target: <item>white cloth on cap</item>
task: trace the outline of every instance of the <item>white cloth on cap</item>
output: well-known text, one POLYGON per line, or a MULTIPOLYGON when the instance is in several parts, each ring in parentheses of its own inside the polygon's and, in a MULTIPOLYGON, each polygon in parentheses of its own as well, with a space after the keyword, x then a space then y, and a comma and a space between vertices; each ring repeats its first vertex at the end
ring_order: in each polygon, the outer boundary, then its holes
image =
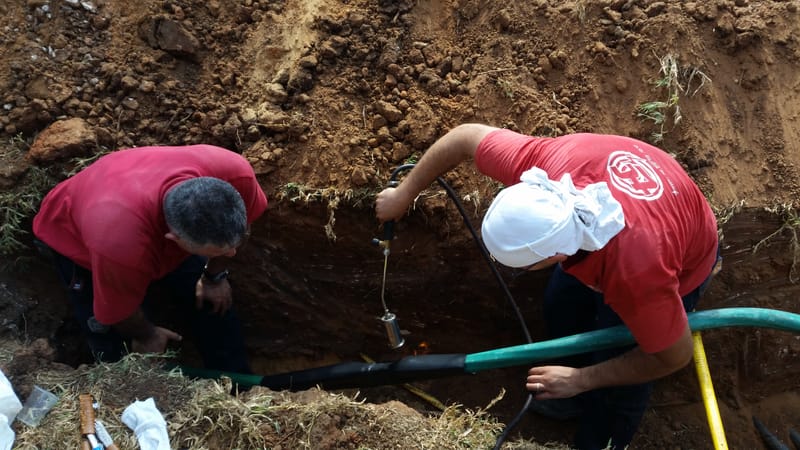
POLYGON ((482 224, 482 236, 487 249, 498 262, 509 267, 526 267, 557 254, 573 255, 579 250, 595 251, 603 247, 626 226, 622 206, 611 194, 605 182, 592 183, 580 191, 575 187, 569 174, 564 174, 560 181, 550 180, 544 170, 535 167, 521 174, 519 183, 504 189, 496 196, 485 215, 482 224))

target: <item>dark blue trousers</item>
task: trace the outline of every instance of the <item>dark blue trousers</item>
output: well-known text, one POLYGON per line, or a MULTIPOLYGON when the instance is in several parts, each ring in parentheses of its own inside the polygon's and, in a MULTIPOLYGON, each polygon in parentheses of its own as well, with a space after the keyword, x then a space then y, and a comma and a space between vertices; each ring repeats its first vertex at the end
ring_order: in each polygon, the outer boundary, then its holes
MULTIPOLYGON (((190 332, 206 368, 241 373, 251 373, 246 355, 240 321, 232 307, 223 315, 213 314, 209 308, 197 309, 195 305, 195 286, 202 273, 207 258, 194 255, 185 260, 178 268, 161 279, 151 283, 142 305, 145 315, 150 316, 158 302, 173 302, 169 306, 177 309, 187 321, 190 332)), ((100 324, 94 319, 92 279, 91 272, 58 253, 53 252, 54 261, 59 274, 68 291, 68 296, 76 318, 86 339, 93 355, 98 361, 111 362, 119 360, 128 350, 127 342, 111 327, 100 324)))
MULTIPOLYGON (((635 385, 610 387, 587 392, 577 396, 586 411, 581 418, 574 445, 580 450, 598 450, 602 449, 623 450, 631 441, 645 412, 654 383, 635 385)), ((544 293, 544 312, 549 338, 556 338, 621 325, 622 321, 612 309, 604 303, 603 295, 589 288, 572 276, 563 271, 559 265, 554 270, 544 293)), ((559 364, 575 367, 585 367, 613 358, 632 349, 632 345, 578 355, 560 360, 559 364)), ((711 277, 699 287, 682 298, 686 312, 692 311, 711 277)))

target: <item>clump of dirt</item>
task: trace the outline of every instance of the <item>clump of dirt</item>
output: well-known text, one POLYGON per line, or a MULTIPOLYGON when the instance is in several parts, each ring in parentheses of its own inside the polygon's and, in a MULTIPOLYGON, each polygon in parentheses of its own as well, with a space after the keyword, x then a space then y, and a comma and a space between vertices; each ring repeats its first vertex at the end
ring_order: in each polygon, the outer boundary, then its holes
MULTIPOLYGON (((414 1, 146 0, 131 2, 52 0, 16 0, 0 4, 4 22, 0 30, 0 211, 4 216, 1 244, 18 243, 2 254, 21 271, 3 272, 4 337, 51 341, 59 361, 75 366, 85 360, 55 276, 30 248, 29 220, 44 189, 103 154, 123 147, 166 144, 211 143, 243 153, 253 165, 272 203, 232 272, 255 369, 261 374, 278 373, 367 356, 388 361, 414 352, 469 353, 524 343, 514 315, 492 277, 453 201, 437 185, 422 194, 398 227, 387 269, 387 300, 403 328, 407 343, 399 352, 388 349, 379 317, 383 254, 370 241, 381 233, 371 203, 398 165, 414 162, 437 137, 461 122, 481 122, 548 137, 583 131, 627 135, 654 143, 674 155, 696 181, 718 213, 725 266, 699 307, 703 309, 750 305, 798 313, 796 294, 798 172, 798 58, 798 1, 716 0, 698 3, 633 0, 499 2, 495 0, 414 1)), ((743 328, 705 332, 705 343, 729 442, 746 448, 760 445, 750 420, 754 414, 779 433, 800 421, 798 404, 800 340, 788 332, 743 328)), ((711 442, 692 367, 661 381, 634 446, 660 449, 665 443, 701 448, 711 442)), ((523 367, 417 384, 445 401, 475 407, 488 404, 503 388, 509 393, 491 411, 507 423, 523 404, 523 367)), ((498 186, 464 164, 444 176, 476 226, 498 186)), ((540 295, 547 273, 515 279, 502 272, 536 340, 542 336, 540 295)), ((529 415, 516 428, 521 435, 569 443, 573 424, 554 423, 529 415)), ((364 390, 374 399, 399 398, 418 409, 429 408, 397 389, 364 390)))

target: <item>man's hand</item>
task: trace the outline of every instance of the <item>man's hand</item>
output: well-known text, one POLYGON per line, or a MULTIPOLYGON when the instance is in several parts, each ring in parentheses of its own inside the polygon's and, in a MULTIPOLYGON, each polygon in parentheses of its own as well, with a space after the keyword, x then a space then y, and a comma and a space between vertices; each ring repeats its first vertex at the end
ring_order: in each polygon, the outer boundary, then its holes
POLYGON ((561 366, 542 366, 529 369, 526 381, 526 389, 532 392, 537 400, 574 397, 585 390, 580 386, 578 374, 579 369, 561 366))
POLYGON ((213 313, 221 315, 225 313, 232 305, 232 293, 230 285, 227 279, 224 279, 218 283, 214 284, 209 283, 201 277, 196 284, 196 308, 201 310, 206 302, 210 305, 213 313))
POLYGON ((650 354, 644 352, 638 346, 614 358, 583 368, 574 368, 558 366, 550 366, 534 367, 529 370, 525 388, 535 393, 537 399, 565 398, 587 391, 603 387, 636 384, 652 381, 675 372, 688 364, 691 360, 693 353, 693 343, 690 329, 687 323, 681 336, 670 346, 662 351, 650 354))
POLYGON ((406 211, 409 205, 409 203, 400 193, 396 188, 386 188, 377 195, 375 205, 376 211, 376 215, 379 221, 384 222, 395 220, 400 220, 406 211))
POLYGON ((498 128, 477 124, 464 124, 456 127, 440 138, 427 150, 419 161, 397 188, 387 188, 376 197, 376 215, 379 221, 384 222, 401 219, 406 210, 416 196, 433 182, 436 178, 464 161, 473 158, 478 145, 485 136, 498 128))
POLYGON ((161 327, 156 326, 152 328, 152 333, 147 336, 132 339, 131 344, 133 352, 140 353, 162 353, 166 350, 167 346, 170 341, 182 341, 182 336, 171 330, 161 327))

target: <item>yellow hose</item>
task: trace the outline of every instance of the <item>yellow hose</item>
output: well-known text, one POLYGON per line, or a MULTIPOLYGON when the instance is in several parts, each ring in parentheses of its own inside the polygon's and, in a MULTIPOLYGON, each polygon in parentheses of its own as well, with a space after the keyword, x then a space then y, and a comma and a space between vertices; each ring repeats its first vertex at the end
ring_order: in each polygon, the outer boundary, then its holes
MULTIPOLYGON (((446 407, 441 401, 419 388, 408 383, 403 383, 401 386, 413 394, 426 401, 431 405, 440 410, 445 411, 446 407)), ((375 361, 365 354, 361 353, 362 359, 368 363, 374 363, 375 361)))
POLYGON ((724 431, 715 395, 701 336, 699 332, 693 332, 694 348, 694 358, 696 371, 705 407, 710 430, 715 449, 728 449, 724 431))

